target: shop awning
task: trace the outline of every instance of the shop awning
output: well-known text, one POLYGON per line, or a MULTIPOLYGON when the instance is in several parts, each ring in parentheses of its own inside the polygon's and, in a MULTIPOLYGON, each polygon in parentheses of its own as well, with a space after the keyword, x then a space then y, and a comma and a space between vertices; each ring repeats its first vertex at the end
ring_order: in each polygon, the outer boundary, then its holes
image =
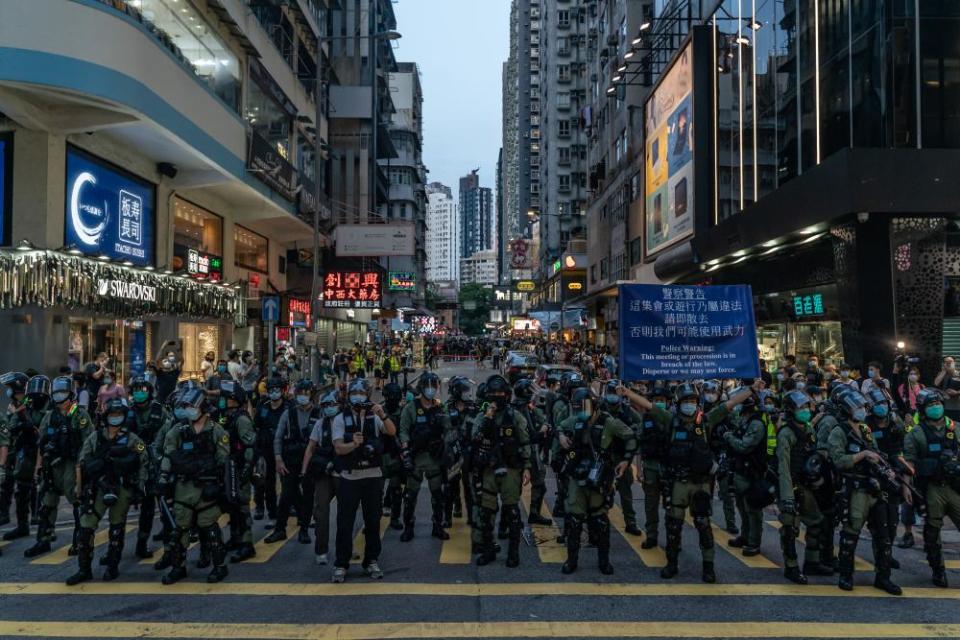
POLYGON ((56 251, 36 249, 23 243, 20 248, 0 250, 0 310, 25 306, 78 308, 118 317, 137 318, 147 316, 172 315, 227 320, 241 326, 246 324, 246 301, 242 286, 203 282, 191 278, 156 272, 152 267, 138 268, 56 251))

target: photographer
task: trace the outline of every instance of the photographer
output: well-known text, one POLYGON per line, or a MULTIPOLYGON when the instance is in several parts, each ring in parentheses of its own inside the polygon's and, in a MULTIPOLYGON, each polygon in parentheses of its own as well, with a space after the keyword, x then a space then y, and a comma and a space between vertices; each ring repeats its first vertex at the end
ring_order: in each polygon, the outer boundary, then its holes
POLYGON ((374 579, 382 579, 383 575, 378 563, 381 548, 380 529, 382 486, 383 481, 381 468, 384 436, 396 436, 396 426, 380 405, 370 402, 370 387, 366 380, 359 378, 351 382, 348 388, 349 406, 333 420, 331 431, 333 446, 339 458, 340 482, 337 493, 338 504, 335 567, 332 578, 334 583, 341 583, 345 580, 353 549, 353 528, 358 508, 362 510, 364 527, 365 547, 362 565, 366 574, 374 579))
POLYGON ((943 403, 946 415, 952 419, 960 419, 960 373, 957 369, 953 356, 945 356, 943 359, 943 365, 941 370, 934 379, 933 385, 942 391, 944 395, 943 403))
POLYGON ((322 417, 315 421, 301 465, 301 476, 314 482, 313 503, 313 511, 315 523, 315 535, 314 548, 317 565, 326 565, 329 540, 330 506, 337 492, 339 481, 334 469, 336 453, 332 440, 332 425, 334 418, 340 414, 339 397, 337 391, 330 391, 321 398, 320 403, 322 417))

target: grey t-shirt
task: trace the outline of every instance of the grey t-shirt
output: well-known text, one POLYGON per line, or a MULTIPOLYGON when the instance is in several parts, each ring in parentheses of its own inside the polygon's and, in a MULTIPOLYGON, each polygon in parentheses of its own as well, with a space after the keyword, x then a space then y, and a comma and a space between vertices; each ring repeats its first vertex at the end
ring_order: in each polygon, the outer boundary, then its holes
POLYGON ((282 456, 283 441, 286 436, 288 430, 296 427, 291 425, 290 414, 291 411, 297 411, 297 420, 304 440, 311 434, 314 427, 310 422, 310 415, 313 409, 312 405, 309 409, 305 410, 294 407, 291 407, 280 416, 274 438, 274 456, 282 456))
MULTIPOLYGON (((377 478, 382 477, 382 471, 380 467, 370 467, 370 468, 341 471, 340 476, 341 480, 355 480, 370 478, 377 478)), ((345 440, 345 432, 346 426, 344 420, 344 413, 342 412, 334 418, 331 427, 332 441, 341 440, 345 440)), ((377 416, 373 416, 374 426, 378 435, 382 436, 385 433, 383 421, 377 416)), ((319 420, 310 439, 316 438, 319 443, 319 431, 320 425, 319 420)), ((359 419, 355 414, 353 417, 355 423, 359 423, 359 419)))

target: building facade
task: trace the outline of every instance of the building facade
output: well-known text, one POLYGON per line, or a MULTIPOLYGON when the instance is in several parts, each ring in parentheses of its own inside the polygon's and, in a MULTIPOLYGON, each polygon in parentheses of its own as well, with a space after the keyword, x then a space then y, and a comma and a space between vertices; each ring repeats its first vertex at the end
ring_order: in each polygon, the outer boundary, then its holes
POLYGON ((471 256, 477 252, 496 249, 497 243, 494 234, 496 227, 494 223, 494 210, 493 195, 490 188, 480 186, 478 171, 475 170, 460 179, 459 188, 459 214, 461 219, 460 256, 471 256))
POLYGON ((460 286, 467 284, 496 285, 498 279, 497 262, 497 254, 495 250, 484 250, 475 253, 468 257, 461 259, 460 270, 460 286))
POLYGON ((438 182, 427 184, 428 204, 427 203, 426 276, 427 282, 450 281, 457 282, 460 278, 460 216, 450 188, 438 182))

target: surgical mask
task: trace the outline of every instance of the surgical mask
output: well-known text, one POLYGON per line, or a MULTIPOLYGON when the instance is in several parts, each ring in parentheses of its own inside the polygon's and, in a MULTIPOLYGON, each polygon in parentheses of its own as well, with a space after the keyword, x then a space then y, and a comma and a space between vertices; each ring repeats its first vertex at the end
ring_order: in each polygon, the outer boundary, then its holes
POLYGON ((795 387, 798 390, 802 390, 806 387, 806 383, 802 381, 797 381, 795 387))
POLYGON ((841 370, 840 373, 840 377, 845 379, 849 378, 850 372, 847 370, 841 370))
POLYGON ((875 378, 877 374, 876 370, 870 369, 868 369, 867 373, 867 377, 871 379, 875 378))
POLYGON ((9 388, 7 389, 6 390, 6 395, 8 398, 12 398, 13 396, 13 390, 9 388))
POLYGON ((810 421, 812 414, 811 410, 806 408, 802 408, 804 409, 799 409, 794 412, 794 416, 796 420, 802 423, 807 423, 810 421))
POLYGON ((310 403, 310 398, 308 395, 304 395, 300 394, 295 396, 296 403, 300 406, 305 406, 310 403))
POLYGON ((350 403, 354 405, 358 405, 364 403, 367 399, 365 395, 358 394, 354 394, 349 396, 350 403))
POLYGON ((187 416, 186 409, 182 407, 178 407, 174 409, 174 417, 178 420, 186 420, 187 416))
POLYGON ((577 415, 578 419, 581 421, 585 421, 589 420, 591 414, 587 411, 580 411, 577 415))
POLYGON ((615 394, 605 394, 604 399, 609 405, 618 405, 620 402, 620 395, 613 393, 615 394))
POLYGON ((653 405, 657 408, 661 410, 665 410, 666 408, 666 402, 654 402, 653 405))
POLYGON ((774 413, 776 410, 776 406, 772 404, 765 404, 763 407, 763 411, 767 413, 774 413))
POLYGON ((218 399, 218 408, 221 409, 225 409, 227 405, 227 402, 225 398, 222 397, 218 399))
POLYGON ((281 399, 282 395, 282 391, 278 389, 274 389, 269 391, 268 396, 271 400, 275 401, 281 399))
POLYGON ((427 399, 432 400, 436 397, 437 389, 433 387, 425 387, 422 392, 423 396, 427 399))
POLYGON ((57 392, 51 395, 53 401, 58 404, 64 402, 69 398, 70 394, 67 392, 57 392))
POLYGON ((779 372, 776 376, 777 380, 781 382, 784 380, 784 374, 780 373, 779 372))
POLYGON ((186 419, 191 420, 189 421, 193 422, 197 421, 201 414, 200 409, 195 407, 185 407, 184 410, 186 419))
POLYGON ((133 391, 132 396, 134 402, 140 404, 146 402, 149 398, 149 392, 143 390, 133 391))
POLYGON ((704 394, 704 400, 709 403, 713 403, 717 401, 718 397, 717 394, 713 394, 712 393, 708 394, 704 394))
POLYGON ((697 403, 692 403, 686 402, 680 404, 680 412, 684 415, 689 417, 695 415, 697 411, 697 403))
POLYGON ((889 412, 889 408, 884 404, 878 404, 873 406, 872 411, 875 416, 881 418, 886 418, 889 412))
POLYGON ((104 385, 110 386, 113 382, 113 379, 109 377, 104 377, 103 379, 104 385))
POLYGON ((815 368, 817 365, 817 361, 811 360, 809 361, 808 362, 808 366, 812 368, 815 368))
POLYGON ((217 368, 218 372, 220 373, 224 373, 227 371, 227 367, 224 365, 219 365, 217 368))
POLYGON ((938 420, 942 418, 944 414, 944 406, 937 404, 939 405, 932 405, 925 408, 924 412, 926 417, 932 420, 938 420))
POLYGON ((119 426, 123 424, 125 420, 125 416, 120 415, 120 416, 111 415, 107 416, 107 425, 114 426, 119 426))
POLYGON ((413 392, 409 391, 407 392, 406 393, 405 398, 407 402, 412 402, 415 398, 413 392))
POLYGON ((918 375, 916 374, 910 374, 908 377, 909 382, 914 383, 918 381, 918 375))
POLYGON ((866 409, 861 407, 856 409, 852 413, 852 419, 857 422, 862 422, 866 417, 866 409))
POLYGON ((335 417, 339 412, 339 408, 336 406, 328 406, 323 408, 323 412, 326 417, 335 417))

